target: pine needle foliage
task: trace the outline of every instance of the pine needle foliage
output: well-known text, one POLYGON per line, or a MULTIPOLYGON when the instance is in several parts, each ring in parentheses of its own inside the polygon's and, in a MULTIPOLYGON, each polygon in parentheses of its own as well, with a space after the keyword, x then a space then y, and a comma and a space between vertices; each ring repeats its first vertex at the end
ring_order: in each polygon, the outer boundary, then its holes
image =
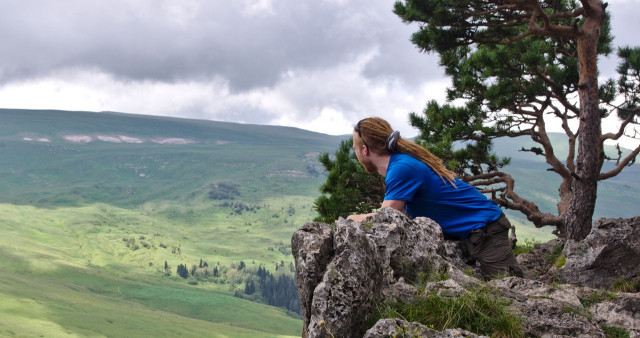
POLYGON ((555 226, 560 237, 579 241, 587 236, 590 231, 599 181, 616 176, 626 167, 633 163, 640 152, 640 146, 624 157, 621 151, 611 157, 604 152, 604 141, 618 141, 623 135, 638 139, 637 126, 640 122, 639 87, 640 51, 637 47, 622 47, 617 51, 620 61, 618 81, 611 79, 599 85, 597 59, 613 52, 610 18, 605 1, 578 0, 558 1, 536 0, 522 1, 482 0, 397 0, 393 11, 406 23, 418 23, 418 28, 410 39, 421 51, 438 54, 445 73, 452 81, 447 91, 447 103, 428 102, 423 112, 410 114, 410 123, 421 131, 415 140, 437 156, 462 179, 478 188, 503 207, 520 211, 537 227, 555 226), (549 171, 562 178, 557 208, 545 210, 515 191, 515 180, 504 170, 510 159, 493 153, 493 140, 505 137, 516 138, 527 135, 538 145, 522 147, 520 151, 543 157, 550 167, 549 171), (559 158, 558 145, 551 142, 548 131, 552 125, 561 126, 567 137, 568 156, 559 158), (603 133, 602 120, 610 116, 619 118, 619 129, 612 133, 603 133), (616 161, 614 170, 603 165, 605 160, 616 161))
POLYGON ((322 195, 315 200, 314 208, 320 215, 313 220, 330 224, 340 217, 355 213, 358 214, 369 213, 380 207, 384 196, 384 185, 381 176, 367 173, 359 162, 353 150, 353 139, 343 140, 335 153, 335 157, 331 158, 327 152, 319 156, 319 160, 328 172, 327 180, 320 188, 322 195))

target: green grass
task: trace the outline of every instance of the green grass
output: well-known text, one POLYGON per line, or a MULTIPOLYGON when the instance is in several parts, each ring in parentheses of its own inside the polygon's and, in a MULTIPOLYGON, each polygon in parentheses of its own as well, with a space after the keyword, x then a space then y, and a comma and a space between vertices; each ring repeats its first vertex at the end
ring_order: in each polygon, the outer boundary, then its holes
POLYGON ((412 303, 386 303, 379 306, 377 315, 373 318, 372 323, 381 318, 401 318, 409 322, 418 322, 440 331, 447 329, 461 328, 482 335, 494 336, 517 337, 522 336, 521 320, 507 308, 509 302, 500 298, 487 289, 477 289, 458 297, 441 297, 433 293, 419 297, 412 303))
POLYGON ((580 301, 584 308, 588 308, 595 304, 601 303, 606 300, 614 301, 617 297, 615 293, 598 290, 599 291, 594 291, 590 293, 590 294, 586 296, 580 297, 580 301))
POLYGON ((572 314, 586 318, 590 320, 593 320, 593 316, 590 313, 582 311, 583 310, 570 306, 564 306, 563 308, 563 312, 572 314))
POLYGON ((560 268, 565 265, 566 261, 566 258, 562 252, 564 247, 562 244, 558 243, 552 249, 551 247, 551 252, 547 253, 544 257, 548 264, 553 264, 555 267, 560 268))
MULTIPOLYGON (((274 308, 242 300, 222 293, 151 280, 152 284, 135 275, 124 278, 89 270, 65 267, 58 267, 55 272, 40 274, 2 273, 0 291, 3 300, 0 306, 0 336, 40 336, 102 336, 233 336, 246 337, 282 334, 295 336, 301 324, 274 308)), ((15 257, 1 254, 2 260, 15 257)))
MULTIPOLYGON (((0 238, 0 291, 3 304, 0 308, 0 321, 0 335, 31 335, 40 332, 55 332, 59 335, 153 336, 165 332, 190 336, 205 336, 216 333, 235 336, 249 336, 298 335, 302 325, 300 320, 289 316, 282 310, 234 297, 232 284, 201 283, 194 287, 179 277, 163 277, 160 269, 167 260, 174 270, 179 263, 198 264, 201 257, 213 264, 229 265, 244 259, 248 266, 264 265, 269 269, 282 260, 289 262, 292 257, 276 250, 285 230, 264 225, 229 228, 245 215, 231 216, 226 221, 206 227, 197 223, 200 219, 176 223, 174 219, 194 217, 187 211, 167 217, 164 212, 157 214, 100 205, 72 208, 45 209, 28 206, 0 205, 0 224, 5 235, 0 238), (131 250, 122 239, 132 237, 140 241, 141 235, 150 247, 131 250), (248 245, 234 245, 240 235, 244 236, 248 245), (171 253, 171 245, 182 247, 181 254, 171 253), (36 312, 27 310, 34 304, 38 304, 36 312), (166 249, 159 246, 161 242, 167 245, 166 249)), ((310 203, 299 198, 285 198, 263 212, 271 214, 271 208, 310 203)), ((221 214, 211 210, 200 210, 201 216, 221 214)), ((291 230, 299 217, 304 215, 292 215, 291 230)))
POLYGON ((611 290, 621 292, 628 292, 635 293, 640 292, 640 282, 638 281, 630 281, 624 278, 625 277, 620 277, 613 282, 611 286, 611 290))
POLYGON ((523 241, 524 240, 520 240, 516 243, 516 247, 512 250, 516 256, 522 254, 530 253, 533 249, 535 245, 535 244, 540 243, 535 240, 531 238, 528 238, 523 241))
POLYGON ((630 337, 630 333, 624 329, 622 328, 601 324, 601 326, 607 338, 628 338, 630 337))

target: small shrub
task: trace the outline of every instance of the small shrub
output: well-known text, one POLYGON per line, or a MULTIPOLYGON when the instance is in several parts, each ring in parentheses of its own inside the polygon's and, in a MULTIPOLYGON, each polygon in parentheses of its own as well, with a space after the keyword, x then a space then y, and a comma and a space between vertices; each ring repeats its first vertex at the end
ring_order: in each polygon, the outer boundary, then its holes
POLYGON ((367 228, 370 229, 373 227, 374 223, 370 221, 363 221, 361 224, 367 228))

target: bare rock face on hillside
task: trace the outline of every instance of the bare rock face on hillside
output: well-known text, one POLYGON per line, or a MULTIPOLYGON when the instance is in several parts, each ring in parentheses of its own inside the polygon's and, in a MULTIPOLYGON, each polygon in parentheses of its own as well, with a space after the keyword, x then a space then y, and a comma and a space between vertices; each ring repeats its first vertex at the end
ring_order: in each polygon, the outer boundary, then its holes
POLYGON ((309 322, 314 290, 317 284, 322 280, 329 262, 333 256, 333 240, 330 226, 323 223, 307 223, 300 229, 293 234, 291 246, 295 257, 296 275, 296 285, 300 299, 301 311, 304 315, 304 324, 305 332, 309 322))
MULTIPOLYGON (((560 284, 557 275, 561 270, 538 258, 563 246, 564 242, 557 242, 537 248, 537 253, 522 260, 527 278, 511 277, 485 282, 469 275, 474 268, 465 264, 465 258, 457 243, 444 240, 439 225, 427 218, 410 219, 401 213, 385 207, 377 214, 361 223, 340 219, 332 232, 330 226, 322 223, 307 223, 292 237, 292 247, 296 265, 296 282, 301 301, 304 337, 392 337, 411 336, 434 337, 476 337, 476 334, 459 329, 439 332, 418 323, 409 323, 400 319, 382 319, 376 323, 369 322, 378 305, 386 301, 412 302, 416 298, 427 294, 445 298, 458 298, 477 288, 490 289, 492 293, 505 300, 510 311, 521 319, 523 336, 576 336, 605 337, 607 328, 623 330, 632 337, 640 337, 640 296, 636 293, 619 293, 572 284, 560 284), (544 276, 553 282, 546 282, 544 276)), ((615 271, 623 271, 632 277, 637 266, 635 259, 618 252, 615 257, 623 257, 636 266, 624 266, 624 262, 616 261, 615 271)), ((594 231, 607 230, 617 234, 617 226, 604 220, 594 231)), ((632 231, 636 220, 618 220, 623 231, 632 231)), ((565 247, 567 254, 567 266, 575 257, 565 247)), ((595 239, 604 236, 591 234, 595 239)), ((634 250, 625 247, 619 250, 634 250)))
POLYGON ((632 282, 640 282, 640 216, 629 219, 600 219, 596 221, 590 233, 582 242, 568 241, 564 248, 563 253, 566 258, 566 263, 557 273, 563 282, 590 286, 596 288, 609 288, 615 280, 621 279, 632 282))

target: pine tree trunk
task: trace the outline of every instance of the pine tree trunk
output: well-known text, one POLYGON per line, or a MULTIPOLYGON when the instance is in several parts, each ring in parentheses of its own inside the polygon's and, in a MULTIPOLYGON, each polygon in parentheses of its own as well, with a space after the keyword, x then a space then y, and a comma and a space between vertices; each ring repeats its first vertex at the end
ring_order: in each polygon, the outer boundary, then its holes
POLYGON ((600 29, 604 18, 604 10, 602 4, 599 0, 584 0, 592 5, 585 15, 586 19, 579 32, 578 43, 578 68, 580 76, 578 88, 580 103, 580 116, 576 168, 571 188, 573 196, 563 217, 563 225, 560 230, 560 236, 566 239, 582 240, 590 233, 597 194, 599 159, 602 152, 601 133, 601 123, 598 103, 599 103, 597 71, 597 47, 600 29))

